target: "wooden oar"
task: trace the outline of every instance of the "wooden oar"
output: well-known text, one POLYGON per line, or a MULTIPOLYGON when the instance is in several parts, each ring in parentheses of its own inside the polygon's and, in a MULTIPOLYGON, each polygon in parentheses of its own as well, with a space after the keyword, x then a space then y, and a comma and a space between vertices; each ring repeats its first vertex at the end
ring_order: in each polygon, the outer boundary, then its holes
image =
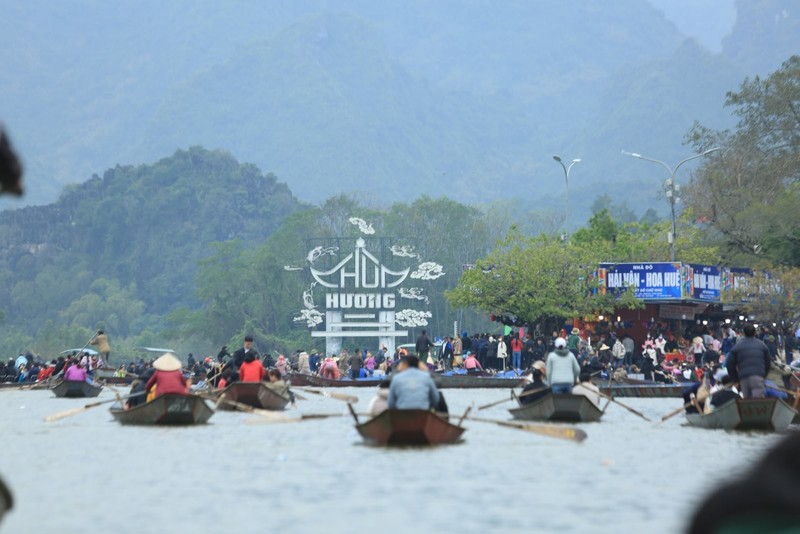
POLYGON ((497 424, 497 425, 516 429, 575 442, 581 442, 589 436, 581 429, 551 425, 528 423, 513 421, 506 421, 489 419, 472 417, 466 419, 481 422, 497 424))
MULTIPOLYGON (((466 417, 467 417, 470 412, 472 408, 471 404, 470 406, 468 406, 464 413, 459 420, 457 424, 458 427, 461 427, 462 423, 466 417)), ((512 393, 513 395, 513 391, 512 389, 512 393)))
POLYGON ((640 412, 624 404, 613 398, 606 395, 599 391, 600 396, 609 400, 609 401, 619 405, 627 410, 632 413, 640 417, 649 422, 652 421, 640 412))
POLYGON ((355 421, 356 425, 360 424, 359 421, 358 416, 354 410, 352 406, 352 403, 348 403, 347 405, 350 413, 355 421))
POLYGON ((104 404, 125 400, 134 397, 147 394, 143 391, 123 397, 102 401, 87 404, 83 406, 54 414, 44 417, 44 422, 51 422, 75 415, 104 404))
POLYGON ((358 397, 332 392, 329 392, 325 390, 318 390, 314 389, 306 388, 295 387, 295 389, 306 392, 314 394, 321 395, 327 398, 332 398, 350 403, 358 403, 358 397))
POLYGON ((302 414, 298 417, 286 417, 282 419, 275 419, 271 420, 267 419, 249 419, 244 422, 247 424, 281 423, 300 422, 311 420, 324 419, 334 417, 342 417, 348 414, 340 413, 313 413, 309 414, 302 414))
POLYGON ((690 401, 686 403, 681 407, 666 415, 661 417, 661 422, 665 421, 670 418, 680 413, 690 406, 694 403, 690 401))
POLYGON ((512 388, 510 398, 505 399, 497 401, 478 407, 477 410, 480 411, 503 403, 508 402, 515 399, 514 398, 513 390, 512 388))
POLYGON ((216 403, 217 408, 222 403, 223 403, 236 407, 238 410, 253 414, 279 422, 283 420, 291 420, 291 419, 276 412, 254 407, 237 401, 226 399, 226 394, 223 394, 219 396, 207 395, 198 395, 205 399, 216 403))

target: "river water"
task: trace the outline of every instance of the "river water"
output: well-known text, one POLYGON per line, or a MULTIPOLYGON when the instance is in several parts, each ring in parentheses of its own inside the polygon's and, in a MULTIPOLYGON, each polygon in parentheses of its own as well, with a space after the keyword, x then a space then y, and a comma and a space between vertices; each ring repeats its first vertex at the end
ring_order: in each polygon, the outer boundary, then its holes
MULTIPOLYGON (((350 416, 283 424, 262 424, 256 416, 233 412, 217 412, 207 425, 180 428, 128 427, 114 422, 105 405, 56 422, 44 423, 43 416, 87 404, 87 399, 57 399, 48 391, 0 391, 0 473, 13 491, 17 504, 0 526, 1 533, 167 533, 272 532, 467 532, 627 532, 670 533, 682 531, 698 499, 724 479, 756 461, 779 436, 704 430, 686 427, 681 414, 663 423, 650 423, 611 403, 601 423, 580 424, 589 437, 579 444, 485 423, 467 421, 463 444, 421 449, 386 449, 363 446, 350 416)), ((476 407, 508 396, 507 390, 445 390, 451 413, 460 415, 472 402, 476 407)), ((680 405, 680 399, 631 399, 619 399, 655 421, 680 405)), ((300 413, 346 413, 342 402, 308 393, 288 415, 300 413)), ((360 397, 356 407, 365 410, 374 390, 350 388, 335 391, 360 397)), ((509 402, 480 412, 481 417, 508 419, 509 402)), ((98 400, 110 399, 113 394, 105 389, 98 400)))

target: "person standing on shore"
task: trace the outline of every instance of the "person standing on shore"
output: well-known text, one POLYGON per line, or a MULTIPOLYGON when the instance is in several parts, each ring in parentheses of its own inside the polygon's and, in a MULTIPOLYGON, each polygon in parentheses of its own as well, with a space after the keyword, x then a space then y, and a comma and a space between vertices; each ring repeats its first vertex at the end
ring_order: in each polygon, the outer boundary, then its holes
POLYGON ((430 354, 430 349, 433 344, 427 334, 427 330, 422 330, 421 334, 417 339, 415 345, 416 354, 419 360, 426 364, 427 359, 430 354))

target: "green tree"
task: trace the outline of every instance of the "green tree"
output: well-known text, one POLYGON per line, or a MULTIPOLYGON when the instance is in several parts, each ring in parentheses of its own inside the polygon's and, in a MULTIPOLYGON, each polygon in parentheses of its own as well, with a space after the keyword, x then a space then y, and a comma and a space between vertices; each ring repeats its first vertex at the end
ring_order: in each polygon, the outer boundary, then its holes
POLYGON ((792 56, 781 68, 764 79, 758 77, 744 80, 738 92, 728 92, 725 105, 732 108, 739 121, 735 130, 714 131, 696 123, 687 137, 699 152, 715 146, 723 146, 725 150, 711 155, 697 171, 691 185, 688 200, 697 220, 710 226, 711 235, 721 241, 724 260, 733 264, 746 265, 756 263, 761 257, 778 264, 800 266, 800 222, 792 215, 800 210, 800 70, 800 56, 792 56))
POLYGON ((604 259, 590 243, 572 241, 565 243, 556 238, 544 236, 526 238, 513 228, 504 241, 473 269, 466 271, 455 288, 445 293, 452 306, 473 307, 497 315, 507 315, 529 324, 547 323, 558 324, 568 318, 609 313, 618 307, 636 307, 640 303, 626 292, 619 300, 596 292, 597 282, 593 275, 596 265, 604 259))

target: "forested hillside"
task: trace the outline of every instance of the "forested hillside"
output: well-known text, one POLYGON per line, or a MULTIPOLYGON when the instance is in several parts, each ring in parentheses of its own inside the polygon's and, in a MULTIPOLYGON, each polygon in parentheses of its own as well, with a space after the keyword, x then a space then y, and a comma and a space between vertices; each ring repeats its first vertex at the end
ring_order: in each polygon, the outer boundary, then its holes
POLYGON ((115 167, 81 185, 68 188, 54 204, 0 213, 0 304, 4 317, 4 332, 17 331, 23 339, 40 331, 48 320, 62 327, 67 340, 75 334, 69 327, 92 328, 102 323, 119 337, 162 327, 161 316, 177 306, 196 307, 195 278, 198 261, 210 255, 212 242, 231 241, 247 246, 263 241, 300 205, 285 184, 277 182, 275 175, 264 175, 252 164, 240 164, 227 153, 192 147, 150 165, 115 167))

